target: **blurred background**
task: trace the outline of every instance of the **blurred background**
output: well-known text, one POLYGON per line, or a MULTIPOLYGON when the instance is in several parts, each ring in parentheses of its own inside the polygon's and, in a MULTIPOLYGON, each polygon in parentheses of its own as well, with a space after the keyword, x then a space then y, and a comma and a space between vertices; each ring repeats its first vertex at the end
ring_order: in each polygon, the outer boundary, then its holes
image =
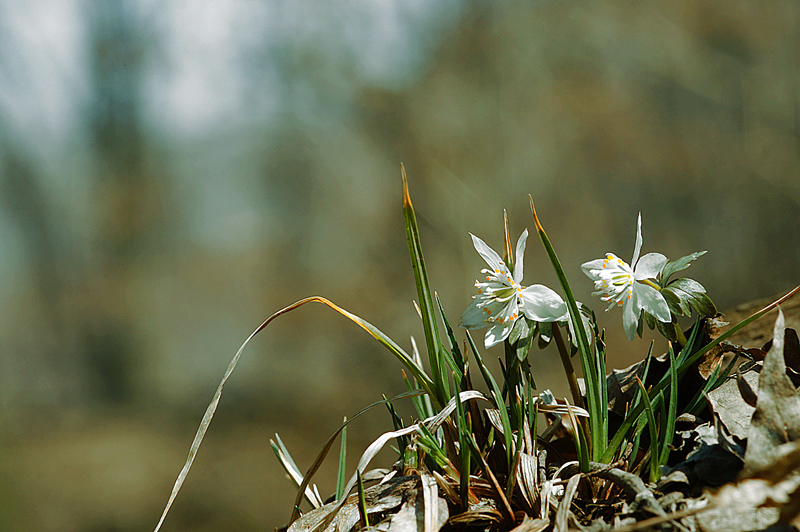
MULTIPOLYGON (((0 530, 110 532, 154 528, 208 402, 239 343, 269 314, 305 296, 320 294, 372 322, 405 347, 422 332, 412 304, 415 293, 402 223, 400 161, 406 165, 433 287, 454 323, 469 301, 482 262, 467 236, 472 231, 500 250, 503 209, 507 209, 513 238, 532 224, 527 195, 531 195, 580 299, 592 305, 609 331, 610 366, 623 367, 644 355, 649 342, 625 340, 619 312, 603 313, 578 265, 609 251, 631 258, 637 212, 643 214, 644 248, 675 259, 698 250, 710 250, 686 273, 705 285, 720 309, 787 290, 799 282, 800 244, 800 6, 795 2, 658 1, 610 3, 456 0, 207 0, 32 0, 0 4, 0 530)), ((254 340, 227 386, 214 422, 163 530, 270 530, 287 522, 295 493, 270 451, 269 438, 278 431, 303 471, 341 420, 371 402, 404 391, 399 363, 356 326, 320 305, 283 316, 254 340)), ((370 442, 392 426, 384 409, 376 409, 350 426, 350 466, 370 442)), ((567 395, 555 353, 532 351, 539 386, 567 395)), ((557 284, 535 235, 526 253, 526 283, 557 284)), ((334 466, 317 475, 323 496, 333 491, 334 466)))

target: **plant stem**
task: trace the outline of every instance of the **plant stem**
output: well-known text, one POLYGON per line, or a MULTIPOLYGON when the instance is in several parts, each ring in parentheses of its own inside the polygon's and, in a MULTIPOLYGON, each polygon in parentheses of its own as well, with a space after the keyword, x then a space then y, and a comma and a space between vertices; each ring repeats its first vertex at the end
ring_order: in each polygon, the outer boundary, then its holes
POLYGON ((585 408, 583 399, 570 357, 568 349, 560 332, 559 326, 555 323, 552 331, 561 359, 569 385, 573 400, 573 404, 581 408, 585 408))
POLYGON ((673 324, 678 342, 679 343, 681 348, 685 347, 687 340, 685 336, 677 322, 673 322, 673 324))
POLYGON ((638 281, 649 286, 659 291, 660 292, 661 291, 661 287, 657 284, 653 282, 648 279, 642 279, 638 281))
MULTIPOLYGON (((554 324, 553 329, 553 334, 567 378, 573 399, 573 404, 578 407, 586 409, 583 399, 577 379, 570 357, 568 349, 561 334, 559 325, 554 324)), ((586 418, 581 417, 576 419, 580 426, 574 426, 576 440, 581 437, 577 432, 582 429, 585 435, 587 444, 591 447, 591 442, 589 422, 586 418)))

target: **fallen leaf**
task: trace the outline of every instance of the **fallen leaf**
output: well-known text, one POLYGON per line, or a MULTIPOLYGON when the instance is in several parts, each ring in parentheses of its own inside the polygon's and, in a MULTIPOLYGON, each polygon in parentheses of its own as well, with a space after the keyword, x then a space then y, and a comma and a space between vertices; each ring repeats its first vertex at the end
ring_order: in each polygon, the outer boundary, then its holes
MULTIPOLYGON (((743 400, 739 385, 735 379, 728 379, 720 386, 707 395, 713 412, 718 415, 720 419, 731 433, 742 439, 746 439, 749 433, 752 416, 756 409, 743 400)), ((751 390, 758 390, 759 374, 755 372, 746 372, 741 378, 750 386, 751 390)))
POLYGON ((800 439, 800 399, 792 382, 786 374, 786 367, 784 359, 784 317, 780 310, 775 324, 772 345, 765 358, 759 379, 757 404, 748 433, 748 442, 744 467, 745 473, 766 467, 773 461, 775 450, 782 444, 800 439))

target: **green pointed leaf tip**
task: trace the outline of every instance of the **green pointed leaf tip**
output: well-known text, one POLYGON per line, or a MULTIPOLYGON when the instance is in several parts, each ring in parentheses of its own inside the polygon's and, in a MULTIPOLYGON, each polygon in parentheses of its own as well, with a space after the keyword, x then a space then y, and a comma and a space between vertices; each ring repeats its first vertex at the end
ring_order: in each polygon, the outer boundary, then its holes
POLYGON ((688 268, 692 261, 693 261, 708 252, 706 251, 699 252, 696 252, 678 259, 673 262, 668 262, 663 268, 659 278, 661 279, 662 286, 667 283, 672 275, 677 272, 688 268))
POLYGON ((446 372, 443 362, 443 356, 440 350, 443 344, 439 334, 435 311, 435 307, 422 251, 416 218, 413 206, 411 202, 405 170, 401 164, 401 170, 403 185, 403 212, 409 249, 419 301, 431 369, 435 395, 434 399, 440 406, 449 400, 449 392, 446 382, 446 372))

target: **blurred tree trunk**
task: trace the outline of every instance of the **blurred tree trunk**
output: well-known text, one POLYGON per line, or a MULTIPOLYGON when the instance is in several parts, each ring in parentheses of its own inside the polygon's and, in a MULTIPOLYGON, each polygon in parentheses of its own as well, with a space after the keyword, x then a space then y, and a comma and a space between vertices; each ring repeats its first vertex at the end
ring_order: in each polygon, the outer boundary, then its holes
POLYGON ((95 377, 96 391, 103 400, 126 401, 132 392, 132 378, 137 357, 135 313, 130 305, 136 266, 160 221, 159 191, 154 180, 148 171, 147 150, 141 115, 143 62, 145 47, 133 8, 133 2, 122 0, 95 0, 91 2, 90 59, 92 91, 89 130, 96 166, 96 191, 97 245, 94 257, 100 267, 97 273, 98 284, 93 286, 93 296, 84 329, 84 341, 89 364, 95 377))

